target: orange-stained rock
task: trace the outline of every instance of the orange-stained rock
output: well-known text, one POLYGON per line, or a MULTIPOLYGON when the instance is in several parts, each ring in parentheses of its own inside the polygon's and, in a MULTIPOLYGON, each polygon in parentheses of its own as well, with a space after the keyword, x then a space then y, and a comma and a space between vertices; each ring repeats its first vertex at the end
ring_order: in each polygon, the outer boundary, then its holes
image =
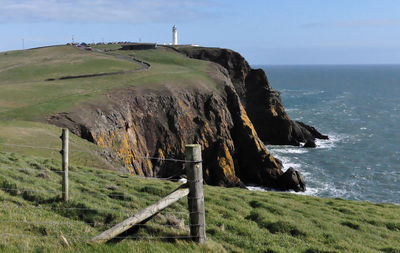
POLYGON ((243 183, 265 183, 274 180, 273 176, 281 174, 280 165, 270 156, 263 143, 258 137, 255 129, 230 82, 226 82, 226 92, 220 95, 207 91, 187 91, 183 92, 165 91, 161 94, 151 92, 143 96, 143 91, 139 96, 137 90, 129 88, 117 91, 108 95, 108 103, 93 110, 93 105, 80 108, 79 112, 70 113, 62 117, 54 117, 50 119, 54 124, 65 126, 71 129, 78 129, 75 122, 79 122, 93 138, 93 142, 113 153, 129 171, 135 174, 146 176, 169 177, 185 173, 184 163, 166 160, 162 158, 184 159, 184 149, 186 144, 197 143, 202 144, 204 176, 206 183, 216 185, 239 186, 243 183), (147 159, 147 157, 155 157, 160 159, 147 159))

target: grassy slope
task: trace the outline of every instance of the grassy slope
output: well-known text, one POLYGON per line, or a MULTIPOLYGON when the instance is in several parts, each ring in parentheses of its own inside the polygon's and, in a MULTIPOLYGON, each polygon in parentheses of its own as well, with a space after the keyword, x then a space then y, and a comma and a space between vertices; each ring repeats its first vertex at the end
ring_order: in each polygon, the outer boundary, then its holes
MULTIPOLYGON (((59 151, 61 147, 60 139, 61 131, 58 127, 41 123, 21 121, 8 121, 4 122, 0 122, 0 151, 15 152, 20 154, 31 155, 39 157, 43 157, 53 159, 60 159, 60 155, 59 151)), ((81 165, 102 168, 107 168, 118 167, 118 164, 111 165, 98 154, 102 149, 96 145, 85 140, 73 134, 70 134, 70 150, 69 159, 71 165, 81 165)))
MULTIPOLYGON (((3 143, 59 148, 57 144, 60 129, 44 124, 48 116, 61 112, 76 110, 84 103, 102 103, 106 100, 104 95, 118 88, 133 86, 151 89, 160 89, 166 85, 192 87, 200 85, 213 89, 217 86, 207 73, 210 64, 203 61, 193 60, 176 53, 163 50, 150 50, 140 51, 134 54, 130 51, 115 51, 107 54, 79 49, 71 46, 55 46, 22 51, 0 52, 0 150, 20 152, 29 155, 53 158, 60 155, 55 151, 7 146, 1 145, 3 143), (136 62, 125 60, 114 56, 119 54, 129 56, 133 56, 137 59, 141 59, 151 64, 151 70, 108 76, 51 81, 45 79, 65 76, 104 73, 139 69, 140 67, 136 62)), ((109 166, 96 156, 86 153, 77 153, 71 153, 72 163, 77 162, 84 165, 104 168, 109 166)), ((119 45, 106 45, 104 49, 116 49, 119 45)), ((76 138, 77 146, 85 144, 85 142, 76 138)), ((93 145, 85 149, 94 149, 93 145)))
POLYGON ((184 240, 160 239, 156 237, 176 237, 189 235, 187 228, 168 226, 171 216, 184 220, 187 227, 186 198, 168 208, 129 237, 141 237, 145 239, 126 239, 100 246, 89 246, 84 242, 138 210, 156 201, 179 186, 174 182, 120 176, 115 172, 81 166, 71 166, 70 181, 71 201, 64 204, 59 201, 61 176, 58 172, 60 167, 58 160, 39 158, 12 153, 0 152, 0 188, 7 188, 12 190, 0 190, 0 238, 0 250, 5 251, 39 250, 60 251, 67 250, 84 252, 99 251, 107 252, 136 251, 166 252, 199 251, 276 252, 400 252, 400 207, 395 205, 348 201, 339 199, 324 199, 284 193, 265 192, 252 192, 241 189, 231 189, 205 186, 206 219, 208 242, 204 247, 184 240), (62 245, 61 234, 70 242, 69 248, 62 245))
POLYGON ((115 58, 111 58, 106 55, 94 52, 87 51, 70 46, 58 46, 54 47, 48 47, 23 51, 13 51, 0 54, 0 67, 1 71, 0 80, 3 83, 13 83, 42 81, 49 78, 56 78, 64 76, 75 75, 103 73, 119 71, 125 71, 139 68, 135 63, 115 58))
MULTIPOLYGON (((59 112, 73 110, 83 103, 104 100, 104 94, 118 88, 130 86, 138 86, 153 89, 157 89, 166 85, 183 86, 204 86, 215 90, 216 84, 206 73, 209 67, 209 63, 187 58, 176 53, 163 50, 146 50, 133 54, 136 58, 145 60, 152 65, 150 70, 141 72, 98 77, 51 81, 43 81, 49 78, 55 78, 63 76, 102 73, 138 69, 139 65, 134 62, 119 59, 111 55, 77 49, 70 46, 59 46, 21 51, 14 51, 0 54, 0 120, 15 120, 44 121, 47 116, 59 112)), ((125 51, 109 52, 109 54, 133 55, 132 52, 125 51)))
MULTIPOLYGON (((44 122, 47 116, 59 112, 73 110, 83 103, 101 101, 105 94, 116 88, 131 86, 140 86, 156 90, 164 85, 185 86, 204 86, 217 91, 218 84, 207 74, 211 65, 206 62, 194 60, 161 49, 131 52, 112 51, 108 54, 125 54, 152 63, 151 71, 102 77, 45 82, 47 78, 69 75, 88 74, 137 69, 135 62, 121 60, 113 56, 63 46, 1 53, 0 60, 0 188, 11 188, 11 190, 0 190, 0 250, 6 252, 28 250, 61 251, 65 250, 114 252, 129 251, 183 251, 312 252, 335 251, 360 252, 400 252, 400 206, 317 198, 281 193, 265 193, 213 187, 205 187, 206 214, 208 245, 202 246, 182 240, 136 240, 128 239, 101 246, 89 246, 82 242, 107 228, 109 223, 115 223, 156 200, 178 186, 174 183, 151 179, 129 178, 120 177, 117 173, 101 169, 110 166, 96 155, 99 148, 75 136, 71 136, 71 201, 65 205, 59 202, 61 177, 58 172, 60 157, 56 150, 38 149, 1 145, 7 143, 23 146, 41 146, 59 149, 60 128, 32 121, 44 122), (61 234, 71 243, 69 247, 62 246, 61 234)), ((151 237, 187 235, 187 230, 163 226, 169 222, 166 212, 181 212, 186 209, 186 200, 182 200, 131 236, 151 237)), ((176 217, 184 219, 187 225, 187 214, 175 213, 176 217)))

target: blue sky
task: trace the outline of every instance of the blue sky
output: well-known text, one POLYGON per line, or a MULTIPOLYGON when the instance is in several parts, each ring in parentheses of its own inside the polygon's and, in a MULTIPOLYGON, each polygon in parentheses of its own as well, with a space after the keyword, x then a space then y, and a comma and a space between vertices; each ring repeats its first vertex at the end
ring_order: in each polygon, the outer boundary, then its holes
POLYGON ((0 51, 22 49, 22 38, 26 48, 57 44, 64 44, 71 41, 73 34, 76 41, 84 42, 135 41, 166 43, 171 42, 171 27, 175 24, 178 28, 179 43, 194 43, 198 45, 230 48, 239 52, 252 64, 400 64, 400 0, 244 0, 144 0, 138 1, 116 0, 112 1, 96 0, 0 0, 0 51))

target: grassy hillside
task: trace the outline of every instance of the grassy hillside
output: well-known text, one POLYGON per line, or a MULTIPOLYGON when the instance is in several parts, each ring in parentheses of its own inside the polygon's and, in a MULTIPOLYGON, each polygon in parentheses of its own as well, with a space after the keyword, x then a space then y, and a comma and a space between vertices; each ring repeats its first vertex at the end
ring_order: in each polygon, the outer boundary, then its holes
POLYGON ((20 51, 13 51, 0 54, 0 67, 1 71, 0 80, 3 83, 13 83, 41 81, 51 78, 56 78, 64 76, 75 75, 103 73, 136 69, 139 67, 136 63, 116 58, 112 58, 106 55, 77 48, 70 46, 56 46, 20 51))
POLYGON ((108 54, 92 51, 87 51, 70 46, 57 46, 29 50, 0 53, 0 120, 14 120, 45 121, 47 116, 60 112, 70 111, 78 108, 82 103, 104 101, 104 95, 115 89, 131 86, 142 87, 148 89, 158 89, 165 86, 204 87, 216 90, 216 83, 207 73, 210 63, 187 58, 177 53, 161 49, 153 50, 145 50, 135 53, 128 51, 113 51, 108 54), (151 70, 107 76, 49 81, 44 81, 50 78, 58 78, 66 76, 73 76, 124 71, 138 70, 140 66, 135 62, 119 58, 114 55, 123 55, 146 61, 151 64, 151 70))
MULTIPOLYGON (((123 87, 140 87, 159 91, 166 87, 201 87, 216 90, 217 84, 208 74, 210 63, 187 58, 175 52, 171 52, 164 49, 136 51, 113 51, 106 53, 88 51, 70 46, 54 46, 20 51, 0 52, 0 151, 18 152, 23 154, 49 158, 59 157, 58 150, 36 149, 20 147, 26 145, 48 147, 59 149, 58 138, 60 134, 60 129, 45 124, 48 117, 57 113, 79 110, 82 105, 89 103, 98 104, 107 103, 106 94, 123 87), (136 72, 106 76, 46 81, 47 79, 74 76, 136 70, 136 72), (132 58, 145 61, 151 64, 151 68, 147 70, 143 69, 136 61, 128 60, 132 58), (1 143, 16 144, 16 146, 6 146, 1 143)), ((78 162, 82 165, 104 168, 111 167, 99 155, 82 152, 75 152, 70 154, 72 165, 78 162)), ((96 146, 74 137, 77 146, 82 147, 87 150, 102 151, 96 146)), ((110 49, 116 49, 118 45, 111 45, 110 49)))
POLYGON ((163 180, 126 177, 115 172, 76 165, 71 166, 70 180, 71 200, 67 203, 60 202, 60 160, 47 159, 7 152, 0 152, 0 238, 0 251, 6 252, 30 250, 34 251, 113 252, 195 252, 200 251, 227 252, 400 252, 400 207, 395 205, 348 201, 339 199, 323 199, 286 193, 264 192, 253 192, 241 189, 233 189, 205 186, 206 219, 208 243, 202 246, 180 238, 188 235, 188 217, 185 198, 167 209, 146 224, 124 236, 128 238, 97 246, 90 246, 84 242, 175 189, 179 184, 163 180), (63 240, 62 235, 68 242, 68 247, 63 240))
MULTIPOLYGON (((21 154, 59 160, 61 156, 59 152, 61 145, 60 139, 61 131, 58 127, 42 123, 22 121, 6 121, 4 122, 0 122, 0 151, 9 152, 13 152, 21 154)), ((119 164, 111 164, 98 154, 103 150, 96 145, 85 140, 73 134, 70 134, 70 152, 69 159, 71 165, 81 165, 102 168, 108 168, 119 167, 119 164)))
POLYGON ((0 53, 0 251, 5 252, 33 251, 38 252, 129 252, 133 251, 144 252, 309 252, 400 252, 400 207, 396 205, 349 201, 338 199, 324 199, 286 193, 261 192, 205 186, 206 223, 208 240, 206 245, 199 245, 182 238, 188 235, 188 218, 186 199, 181 200, 144 225, 123 236, 129 237, 103 245, 93 246, 84 243, 89 239, 172 191, 180 184, 163 180, 147 179, 123 175, 108 169, 119 164, 110 164, 98 155, 104 150, 74 135, 70 136, 70 202, 61 203, 60 146, 60 129, 46 124, 46 118, 56 113, 76 110, 85 103, 104 103, 106 94, 118 88, 132 86, 158 90, 162 87, 198 87, 218 91, 219 83, 210 75, 213 65, 207 62, 190 59, 164 48, 139 51, 116 51, 117 45, 111 45, 107 54, 83 50, 68 46, 61 46, 0 53), (65 76, 139 70, 141 65, 117 56, 132 57, 151 63, 150 70, 108 76, 49 81, 44 80, 65 76))

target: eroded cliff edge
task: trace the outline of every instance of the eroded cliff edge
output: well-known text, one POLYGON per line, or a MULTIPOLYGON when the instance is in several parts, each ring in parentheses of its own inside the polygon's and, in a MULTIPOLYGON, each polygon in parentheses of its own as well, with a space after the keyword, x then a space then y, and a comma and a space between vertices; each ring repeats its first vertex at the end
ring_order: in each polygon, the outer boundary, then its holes
POLYGON ((206 183, 214 185, 229 186, 240 186, 244 183, 262 185, 284 190, 291 189, 298 191, 306 189, 299 172, 292 170, 283 173, 281 163, 269 154, 263 142, 278 144, 291 144, 296 145, 301 141, 317 137, 316 130, 308 126, 291 121, 285 112, 278 93, 271 88, 263 71, 251 69, 245 60, 237 53, 224 49, 212 49, 194 48, 198 50, 214 50, 213 57, 204 57, 204 51, 190 51, 186 48, 180 52, 194 58, 214 61, 207 73, 217 82, 216 90, 205 87, 183 87, 166 84, 155 89, 147 89, 143 87, 126 87, 109 93, 101 103, 89 103, 72 112, 59 113, 48 118, 48 122, 63 127, 67 127, 76 134, 103 147, 107 148, 104 155, 110 159, 120 159, 128 170, 138 175, 161 177, 168 177, 185 173, 182 163, 165 160, 161 158, 174 158, 183 159, 184 145, 190 143, 198 143, 202 145, 204 176, 206 183), (161 157, 157 160, 150 160, 145 157, 161 157))
POLYGON ((192 58, 210 61, 217 63, 226 68, 229 73, 230 78, 258 134, 262 141, 268 144, 281 145, 294 145, 298 146, 301 142, 305 143, 308 141, 313 142, 317 139, 328 139, 328 136, 322 134, 313 127, 301 122, 291 120, 285 111, 280 98, 280 93, 272 88, 265 73, 262 69, 252 69, 244 58, 238 53, 229 49, 194 47, 175 47, 174 49, 192 58))

